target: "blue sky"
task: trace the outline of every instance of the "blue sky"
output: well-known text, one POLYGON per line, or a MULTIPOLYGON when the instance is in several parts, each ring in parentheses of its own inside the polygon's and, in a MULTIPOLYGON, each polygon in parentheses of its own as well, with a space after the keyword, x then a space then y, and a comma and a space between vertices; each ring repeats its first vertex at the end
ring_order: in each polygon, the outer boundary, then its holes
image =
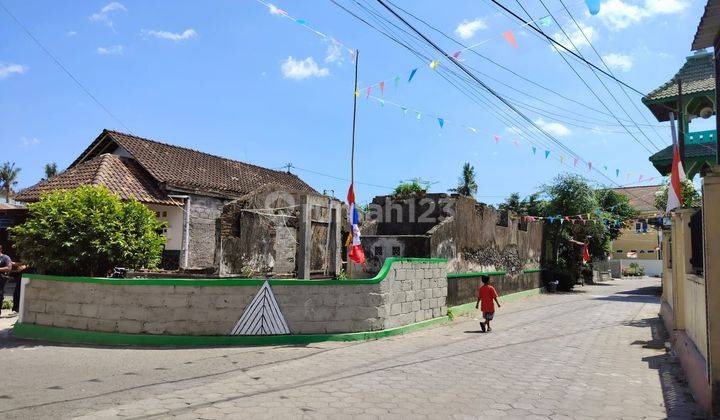
MULTIPOLYGON (((55 161, 63 170, 105 127, 273 168, 292 162, 294 172, 320 191, 330 189, 343 198, 348 182, 334 178, 348 178, 353 91, 353 66, 347 53, 335 50, 332 43, 255 0, 216 1, 207 4, 191 1, 105 1, 61 2, 1 0, 5 6, 119 121, 109 116, 60 69, 2 9, 0 19, 0 161, 14 161, 21 169, 20 188, 39 181, 44 163, 55 161)), ((444 191, 455 185, 463 163, 469 161, 477 169, 478 200, 494 204, 514 191, 527 195, 565 169, 556 159, 561 151, 554 148, 546 161, 543 146, 534 157, 529 144, 508 121, 501 121, 439 75, 454 68, 452 62, 441 60, 438 70, 326 0, 284 1, 272 4, 352 49, 360 49, 359 87, 376 84, 372 94, 386 102, 366 98, 365 89, 359 98, 356 161, 357 196, 361 203, 386 192, 401 180, 418 177, 432 183, 432 191, 444 191), (410 84, 406 80, 412 68, 420 69, 410 84), (377 83, 382 80, 387 84, 381 97, 377 83), (397 90, 393 84, 396 74, 403 78, 397 90), (395 103, 410 109, 407 116, 395 103), (437 115, 446 122, 441 129, 437 115)), ((590 16, 582 2, 564 0, 588 37, 618 77, 645 93, 669 79, 684 62, 705 2, 682 0, 603 0, 600 15, 590 16)), ((602 112, 602 106, 553 49, 493 7, 490 2, 464 1, 447 2, 396 0, 396 4, 465 44, 482 44, 474 49, 529 79, 602 112), (511 30, 519 47, 514 49, 501 35, 511 30)), ((618 126, 613 117, 590 110, 523 81, 465 50, 458 58, 484 74, 481 78, 501 93, 521 103, 528 117, 554 134, 562 142, 623 185, 658 175, 647 160, 649 154, 618 126), (556 106, 538 102, 527 94, 556 106)), ((557 0, 547 0, 548 7, 591 62, 600 62, 557 0)), ((638 112, 614 82, 603 79, 636 123, 656 122, 635 93, 628 93, 643 114, 638 112)), ((618 117, 629 119, 588 69, 574 65, 618 117)), ((670 144, 669 127, 640 127, 658 145, 670 144)), ((417 26, 452 53, 459 47, 419 22, 417 26)), ((539 0, 521 2, 535 18, 547 15, 539 0)), ((368 13, 350 0, 336 0, 366 18, 368 13)), ((555 22, 545 29, 566 44, 555 22)), ((583 169, 579 171, 609 185, 600 175, 583 169)), ((374 1, 361 0, 361 4, 380 10, 374 1)), ((506 0, 502 3, 519 12, 517 3, 506 0)), ((698 122, 692 129, 708 128, 707 122, 698 122)), ((512 112, 505 109, 499 114, 506 120, 512 112)), ((399 26, 403 25, 383 11, 383 15, 399 26)), ((564 162, 572 167, 572 160, 566 152, 564 162)), ((641 134, 637 138, 653 150, 641 134)))

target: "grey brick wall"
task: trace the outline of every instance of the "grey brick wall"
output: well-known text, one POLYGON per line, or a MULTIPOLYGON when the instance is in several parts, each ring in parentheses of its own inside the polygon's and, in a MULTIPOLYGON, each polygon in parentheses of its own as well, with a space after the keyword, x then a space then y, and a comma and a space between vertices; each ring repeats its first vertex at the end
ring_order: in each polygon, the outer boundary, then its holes
MULTIPOLYGON (((23 323, 107 332, 181 335, 228 335, 259 288, 255 286, 188 286, 114 285, 64 282, 33 279, 27 284, 23 309, 23 323)), ((358 285, 274 285, 272 290, 293 334, 359 332, 398 327, 446 315, 447 280, 445 264, 431 263, 401 262, 394 264, 385 280, 378 284, 358 285)))

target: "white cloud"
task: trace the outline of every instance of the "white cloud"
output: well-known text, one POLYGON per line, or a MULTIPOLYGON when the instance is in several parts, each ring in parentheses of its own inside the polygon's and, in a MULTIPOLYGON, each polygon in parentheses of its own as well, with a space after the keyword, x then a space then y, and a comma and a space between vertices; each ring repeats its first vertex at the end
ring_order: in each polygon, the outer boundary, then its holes
POLYGON ((638 1, 608 0, 602 4, 598 17, 609 27, 614 30, 621 30, 638 23, 645 19, 660 15, 665 15, 677 13, 686 9, 690 5, 690 0, 644 0, 642 3, 638 1))
POLYGON ((175 33, 166 31, 148 30, 143 30, 142 33, 161 39, 170 40, 176 42, 186 40, 197 36, 197 32, 191 28, 187 29, 181 33, 175 33))
POLYGON ((615 53, 611 53, 603 56, 603 60, 606 62, 608 66, 614 69, 618 69, 624 72, 627 72, 632 69, 634 62, 633 58, 627 55, 619 54, 615 53))
POLYGON ((105 24, 109 27, 114 30, 114 22, 110 18, 110 13, 118 11, 127 11, 124 5, 118 2, 111 2, 105 6, 98 12, 93 14, 89 17, 90 21, 97 22, 101 22, 105 24))
POLYGON ((68 31, 66 34, 67 37, 72 37, 76 35, 77 35, 77 31, 71 30, 72 31, 68 31))
POLYGON ((481 18, 477 18, 471 21, 464 20, 456 27, 455 32, 457 35, 463 39, 469 39, 473 37, 477 31, 487 29, 487 25, 485 21, 481 18))
POLYGON ((29 67, 23 65, 15 64, 6 64, 0 63, 0 79, 4 79, 14 74, 22 74, 28 71, 29 67))
POLYGON ((343 50, 342 50, 341 46, 334 42, 331 42, 328 46, 326 53, 325 59, 323 60, 327 63, 337 62, 338 64, 342 64, 344 60, 343 50))
POLYGON ((318 65, 312 57, 308 57, 303 60, 295 60, 291 55, 288 59, 282 62, 281 67, 283 77, 289 79, 300 80, 312 77, 324 77, 329 75, 329 69, 319 67, 318 65))
POLYGON ((36 138, 31 138, 23 137, 22 136, 20 145, 18 146, 24 149, 28 149, 33 147, 39 144, 40 142, 41 141, 36 138))
POLYGON ((103 55, 119 55, 123 54, 124 50, 124 49, 122 45, 112 45, 114 46, 104 47, 98 47, 96 51, 97 51, 98 54, 103 55))
POLYGON ((533 122, 548 133, 555 136, 562 137, 568 136, 571 132, 565 125, 555 122, 548 122, 542 119, 543 118, 538 118, 533 122))
MULTIPOLYGON (((597 33, 594 27, 589 26, 582 22, 578 22, 579 29, 573 24, 572 29, 568 28, 565 29, 565 33, 567 33, 571 41, 561 32, 557 32, 552 37, 558 42, 570 50, 575 50, 574 45, 578 50, 597 40, 597 33)), ((552 49, 558 49, 553 44, 552 49)))

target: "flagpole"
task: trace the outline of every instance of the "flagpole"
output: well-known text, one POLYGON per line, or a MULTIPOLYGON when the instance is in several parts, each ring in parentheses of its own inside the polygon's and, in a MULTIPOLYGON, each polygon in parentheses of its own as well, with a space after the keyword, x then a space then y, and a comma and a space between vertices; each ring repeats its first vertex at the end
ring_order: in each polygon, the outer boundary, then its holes
POLYGON ((355 187, 354 186, 354 167, 355 145, 356 120, 357 108, 357 101, 359 94, 357 90, 358 88, 358 72, 359 50, 355 49, 355 74, 354 78, 353 105, 352 133, 351 154, 351 186, 355 187))

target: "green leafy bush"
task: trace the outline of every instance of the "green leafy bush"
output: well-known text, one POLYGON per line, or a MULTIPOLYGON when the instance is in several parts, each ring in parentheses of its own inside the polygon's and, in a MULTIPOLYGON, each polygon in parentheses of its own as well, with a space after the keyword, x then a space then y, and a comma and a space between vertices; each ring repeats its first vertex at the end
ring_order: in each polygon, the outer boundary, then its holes
POLYGON ((407 182, 401 183, 395 188, 393 195, 396 198, 402 199, 410 197, 417 196, 421 197, 425 195, 427 191, 427 187, 420 184, 420 181, 416 180, 412 180, 411 182, 407 182))
POLYGON ((42 273, 65 275, 102 276, 116 266, 131 268, 155 268, 161 260, 165 239, 162 233, 163 224, 157 220, 154 213, 136 200, 123 201, 104 187, 98 186, 82 186, 73 190, 52 192, 42 196, 39 202, 28 205, 29 217, 24 224, 12 228, 11 233, 23 261, 42 273))
POLYGON ((639 264, 632 262, 629 266, 628 268, 624 268, 622 274, 624 276, 642 276, 646 273, 644 267, 639 266, 639 264))

